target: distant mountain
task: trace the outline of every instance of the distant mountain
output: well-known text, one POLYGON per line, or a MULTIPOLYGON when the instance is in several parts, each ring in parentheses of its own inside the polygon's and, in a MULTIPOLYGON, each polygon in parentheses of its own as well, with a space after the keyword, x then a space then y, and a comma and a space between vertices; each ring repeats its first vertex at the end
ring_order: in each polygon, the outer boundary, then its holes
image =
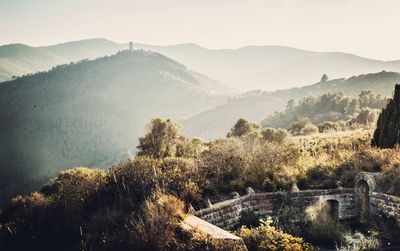
POLYGON ((346 79, 337 79, 329 81, 316 83, 312 85, 273 92, 252 91, 232 98, 226 103, 210 110, 199 113, 186 120, 182 121, 185 134, 192 137, 201 137, 207 139, 224 136, 239 118, 244 118, 256 122, 260 122, 273 112, 283 110, 290 99, 297 101, 302 98, 310 96, 318 96, 327 93, 343 92, 345 95, 356 96, 363 90, 371 90, 376 94, 380 94, 386 96, 392 96, 393 87, 396 83, 400 83, 400 73, 392 72, 380 72, 356 76, 346 79))
MULTIPOLYGON (((323 74, 327 74, 331 79, 349 77, 356 75, 382 71, 400 71, 400 61, 384 61, 365 58, 350 54, 338 52, 317 52, 282 46, 248 46, 237 49, 209 49, 193 44, 182 44, 166 46, 160 46, 136 43, 133 48, 155 51, 167 56, 185 65, 192 70, 202 73, 229 87, 246 91, 259 89, 269 91, 303 86, 307 84, 319 81, 323 74)), ((70 42, 51 46, 33 47, 20 44, 15 44, 0 46, 0 81, 10 80, 14 76, 20 76, 24 74, 50 69, 58 64, 62 64, 114 54, 120 50, 128 48, 128 44, 118 44, 108 40, 99 38, 70 42)))
POLYGON ((388 61, 388 62, 360 57, 355 55, 338 52, 315 52, 280 46, 248 46, 237 49, 207 49, 194 44, 184 44, 169 46, 156 46, 141 44, 136 44, 136 48, 141 48, 159 52, 172 58, 186 65, 190 68, 203 73, 231 87, 243 90, 271 90, 284 89, 303 86, 310 83, 319 81, 322 75, 326 74, 331 78, 351 77, 351 76, 373 72, 378 72, 383 70, 390 71, 400 71, 400 61, 388 61))
POLYGON ((120 45, 105 39, 90 39, 86 40, 76 41, 51 46, 33 47, 21 44, 13 44, 0 46, 0 82, 3 81, 10 80, 14 76, 20 76, 24 74, 28 74, 51 69, 53 67, 60 64, 64 64, 77 61, 84 59, 93 59, 95 58, 114 54, 120 50, 128 48, 124 45, 120 45))
POLYGON ((124 51, 109 57, 58 66, 47 72, 43 72, 2 83, 0 89, 0 204, 9 196, 30 191, 39 187, 42 182, 53 176, 62 169, 75 166, 87 166, 108 165, 129 149, 136 146, 138 137, 143 135, 146 123, 153 117, 160 116, 178 120, 224 103, 230 90, 203 75, 190 71, 185 66, 158 53, 141 51, 124 51))

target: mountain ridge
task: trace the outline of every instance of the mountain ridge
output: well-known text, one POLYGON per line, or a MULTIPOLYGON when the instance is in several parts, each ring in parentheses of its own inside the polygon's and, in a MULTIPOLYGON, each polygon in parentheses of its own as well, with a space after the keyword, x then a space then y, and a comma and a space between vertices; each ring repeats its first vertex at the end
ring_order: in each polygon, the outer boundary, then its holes
MULTIPOLYGON (((134 43, 134 48, 155 51, 167 56, 185 65, 189 68, 210 77, 227 86, 244 91, 257 89, 268 90, 286 89, 306 85, 312 82, 317 82, 324 73, 333 79, 346 77, 385 70, 390 71, 400 71, 400 60, 387 61, 358 56, 354 54, 341 52, 319 52, 278 45, 249 45, 234 49, 209 49, 193 43, 188 43, 162 46, 139 43, 134 43)), ((88 58, 93 59, 97 57, 114 54, 119 51, 128 48, 128 43, 121 44, 102 38, 96 38, 67 42, 49 46, 30 47, 19 47, 22 51, 13 58, 1 56, 9 45, 0 46, 0 81, 9 80, 13 76, 18 76, 44 70, 48 70, 57 65, 77 61, 88 58), (23 48, 27 50, 25 58, 24 55, 23 48)))

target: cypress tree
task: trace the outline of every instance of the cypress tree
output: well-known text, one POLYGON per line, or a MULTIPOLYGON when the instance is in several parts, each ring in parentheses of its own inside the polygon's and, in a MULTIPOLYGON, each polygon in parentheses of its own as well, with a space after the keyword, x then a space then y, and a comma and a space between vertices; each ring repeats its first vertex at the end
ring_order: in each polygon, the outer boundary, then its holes
POLYGON ((379 116, 377 123, 377 127, 374 133, 372 143, 373 146, 377 146, 383 148, 392 148, 396 146, 396 145, 400 143, 400 85, 396 84, 393 98, 389 100, 386 108, 384 108, 379 116))

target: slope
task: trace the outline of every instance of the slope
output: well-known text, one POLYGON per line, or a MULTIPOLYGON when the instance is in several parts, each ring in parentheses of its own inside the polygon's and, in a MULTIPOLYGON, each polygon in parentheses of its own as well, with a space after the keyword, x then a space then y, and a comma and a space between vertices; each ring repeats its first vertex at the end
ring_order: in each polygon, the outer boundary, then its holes
POLYGON ((119 158, 117 155, 136 145, 138 136, 142 135, 146 123, 153 117, 158 116, 181 119, 223 103, 226 99, 224 88, 205 76, 189 71, 185 66, 157 53, 138 51, 124 51, 110 57, 58 66, 48 71, 2 83, 0 87, 0 158, 1 167, 0 172, 0 196, 2 200, 17 193, 29 191, 62 169, 74 166, 95 166, 100 163, 107 165, 119 158))

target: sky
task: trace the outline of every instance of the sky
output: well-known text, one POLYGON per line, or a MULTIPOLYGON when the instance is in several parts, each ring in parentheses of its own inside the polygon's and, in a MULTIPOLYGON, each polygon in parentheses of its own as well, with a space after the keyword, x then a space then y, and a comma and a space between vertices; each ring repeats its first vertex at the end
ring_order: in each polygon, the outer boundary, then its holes
POLYGON ((400 60, 400 34, 398 26, 400 21, 400 0, 394 0, 139 0, 0 0, 0 44, 22 43, 34 46, 47 45, 90 38, 106 38, 119 43, 130 41, 160 45, 166 45, 182 43, 195 43, 208 48, 237 48, 248 45, 281 45, 317 51, 340 51, 383 60, 400 60))

